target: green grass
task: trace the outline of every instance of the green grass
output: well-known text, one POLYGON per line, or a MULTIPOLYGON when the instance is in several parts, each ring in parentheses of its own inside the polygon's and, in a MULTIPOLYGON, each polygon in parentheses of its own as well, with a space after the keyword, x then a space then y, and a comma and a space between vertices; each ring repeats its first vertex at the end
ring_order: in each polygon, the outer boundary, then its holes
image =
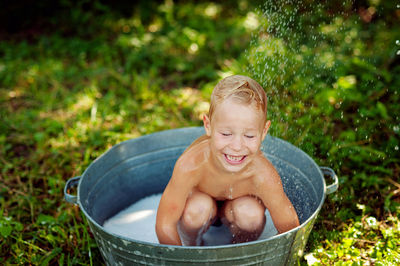
MULTIPOLYGON (((122 141, 165 129, 201 125, 201 115, 208 110, 208 102, 213 86, 224 76, 230 74, 249 74, 265 86, 269 99, 269 117, 273 122, 271 134, 287 140, 304 150, 319 164, 333 168, 339 176, 340 187, 337 193, 327 197, 310 237, 302 264, 314 261, 323 265, 395 265, 399 263, 400 211, 399 103, 400 69, 396 41, 400 39, 399 16, 395 1, 372 1, 368 4, 346 2, 340 7, 305 4, 296 17, 275 15, 278 11, 272 5, 262 7, 253 1, 207 2, 181 1, 145 2, 128 9, 121 0, 116 6, 80 1, 75 4, 64 2, 54 15, 46 20, 29 21, 12 33, 0 34, 0 134, 0 264, 65 264, 70 265, 103 263, 99 252, 80 209, 63 201, 63 190, 66 180, 83 173, 90 163, 112 146, 122 141), (358 11, 371 6, 377 10, 371 22, 361 19, 358 11), (285 19, 292 20, 292 27, 277 28, 285 19)), ((283 10, 293 10, 287 3, 283 10)))

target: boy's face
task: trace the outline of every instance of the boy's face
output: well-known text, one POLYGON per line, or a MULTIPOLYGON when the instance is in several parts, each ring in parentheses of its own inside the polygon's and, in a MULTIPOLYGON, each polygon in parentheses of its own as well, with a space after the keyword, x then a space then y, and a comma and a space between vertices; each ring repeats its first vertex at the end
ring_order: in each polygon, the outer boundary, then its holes
POLYGON ((228 98, 216 107, 211 121, 207 116, 204 116, 204 125, 207 135, 211 137, 211 155, 216 165, 229 172, 238 172, 243 169, 252 161, 258 152, 261 144, 266 135, 271 121, 264 122, 264 117, 262 111, 258 109, 253 105, 249 105, 240 103, 231 98, 228 98))

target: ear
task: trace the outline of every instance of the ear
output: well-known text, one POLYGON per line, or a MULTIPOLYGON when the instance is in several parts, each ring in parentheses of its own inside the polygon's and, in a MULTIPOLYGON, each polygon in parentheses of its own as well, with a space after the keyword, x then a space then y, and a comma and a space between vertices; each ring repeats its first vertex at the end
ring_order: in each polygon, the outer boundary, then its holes
POLYGON ((264 127, 262 135, 262 141, 264 140, 267 134, 271 124, 271 121, 269 120, 267 120, 264 127))
POLYGON ((207 136, 211 136, 211 123, 209 117, 206 115, 204 115, 203 118, 203 122, 206 133, 207 136))

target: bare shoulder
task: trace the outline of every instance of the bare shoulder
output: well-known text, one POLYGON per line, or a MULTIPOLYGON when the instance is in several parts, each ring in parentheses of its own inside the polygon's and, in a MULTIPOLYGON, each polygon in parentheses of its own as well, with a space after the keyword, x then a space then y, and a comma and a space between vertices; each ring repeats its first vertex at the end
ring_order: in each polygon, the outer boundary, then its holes
POLYGON ((163 195, 162 202, 165 202, 165 200, 171 201, 173 199, 175 203, 173 204, 178 205, 177 201, 182 202, 186 202, 186 199, 191 190, 197 186, 203 174, 204 170, 204 165, 202 162, 204 159, 204 144, 201 142, 194 145, 189 146, 178 159, 175 164, 173 172, 170 180, 167 186, 164 191, 163 195))
POLYGON ((178 159, 175 165, 174 171, 176 171, 182 174, 193 174, 200 171, 204 164, 207 159, 207 155, 209 151, 208 139, 204 139, 200 141, 197 140, 186 149, 183 153, 178 159))
POLYGON ((256 171, 254 177, 254 182, 258 185, 268 185, 268 187, 273 188, 277 185, 281 186, 281 179, 276 169, 273 165, 267 158, 262 155, 259 155, 256 161, 256 171))

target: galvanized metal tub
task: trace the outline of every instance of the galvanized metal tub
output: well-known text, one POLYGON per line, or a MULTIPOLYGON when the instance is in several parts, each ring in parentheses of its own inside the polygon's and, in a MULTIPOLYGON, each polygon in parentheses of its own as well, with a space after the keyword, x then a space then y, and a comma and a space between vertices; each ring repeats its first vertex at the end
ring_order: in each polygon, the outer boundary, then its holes
POLYGON ((82 175, 68 180, 64 189, 65 199, 69 202, 79 205, 86 218, 103 257, 108 265, 192 265, 199 263, 209 265, 294 265, 302 254, 313 225, 327 195, 338 189, 338 179, 332 169, 325 167, 320 167, 304 152, 287 142, 268 135, 262 144, 262 149, 266 156, 274 165, 281 176, 285 192, 293 204, 299 217, 301 225, 285 233, 266 239, 262 239, 247 243, 227 245, 202 247, 186 247, 156 244, 123 237, 107 231, 102 225, 106 220, 137 201, 147 196, 162 193, 170 178, 176 160, 188 145, 195 139, 204 133, 204 129, 200 127, 176 129, 160 132, 119 143, 92 162, 82 175), (329 176, 333 179, 333 183, 327 186, 323 175, 329 176), (69 192, 72 187, 77 187, 77 194, 72 196, 69 192))

